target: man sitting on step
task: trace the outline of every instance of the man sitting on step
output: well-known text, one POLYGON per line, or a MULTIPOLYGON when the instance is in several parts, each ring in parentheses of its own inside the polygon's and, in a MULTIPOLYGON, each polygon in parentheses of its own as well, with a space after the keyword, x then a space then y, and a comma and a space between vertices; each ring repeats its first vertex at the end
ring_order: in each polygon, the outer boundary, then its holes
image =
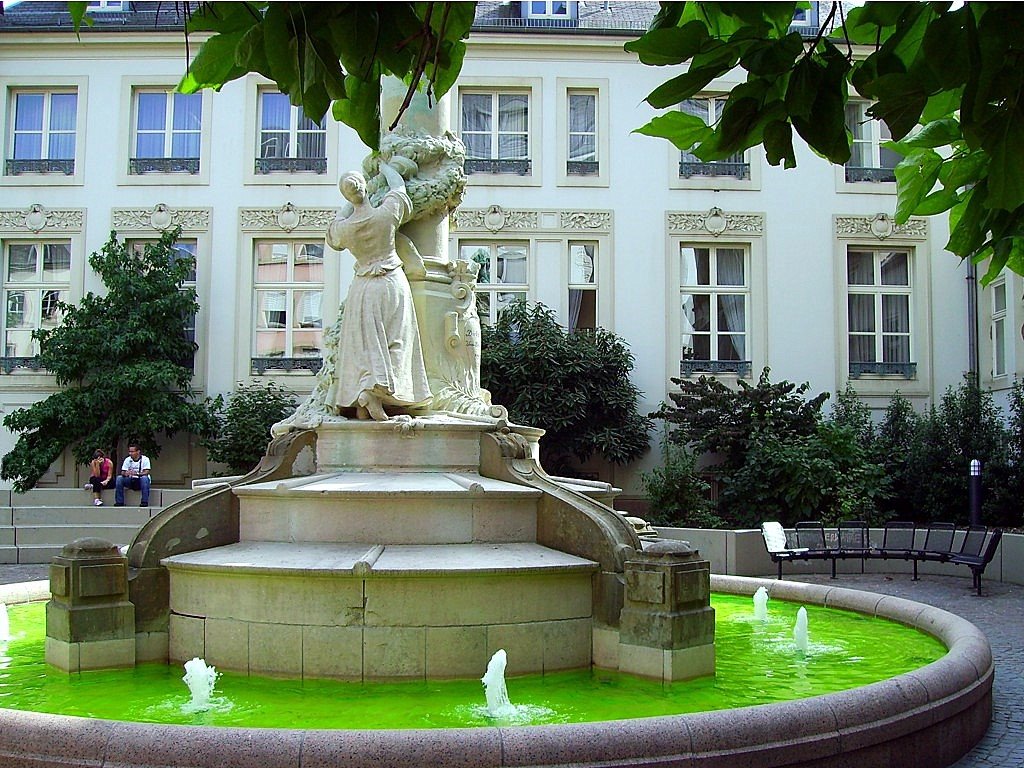
POLYGON ((126 487, 141 491, 141 500, 140 507, 148 507, 151 483, 150 471, 151 467, 149 458, 142 454, 139 444, 131 443, 128 447, 128 455, 123 462, 120 476, 116 478, 115 497, 115 506, 124 506, 124 493, 126 487))

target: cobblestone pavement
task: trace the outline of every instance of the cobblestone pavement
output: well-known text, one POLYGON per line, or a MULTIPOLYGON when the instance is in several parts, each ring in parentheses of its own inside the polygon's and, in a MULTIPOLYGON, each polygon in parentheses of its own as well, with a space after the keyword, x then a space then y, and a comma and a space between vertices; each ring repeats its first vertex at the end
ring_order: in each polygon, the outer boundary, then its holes
MULTIPOLYGON (((980 628, 989 639, 996 663, 993 722, 985 737, 969 754, 955 764, 954 768, 1024 768, 1024 587, 985 580, 981 598, 972 591, 969 578, 923 576, 916 583, 906 574, 889 576, 872 574, 868 575, 843 575, 834 581, 825 576, 801 576, 788 579, 850 587, 878 593, 892 595, 933 605, 962 616, 980 628)), ((0 584, 47 579, 48 565, 0 565, 0 584)))

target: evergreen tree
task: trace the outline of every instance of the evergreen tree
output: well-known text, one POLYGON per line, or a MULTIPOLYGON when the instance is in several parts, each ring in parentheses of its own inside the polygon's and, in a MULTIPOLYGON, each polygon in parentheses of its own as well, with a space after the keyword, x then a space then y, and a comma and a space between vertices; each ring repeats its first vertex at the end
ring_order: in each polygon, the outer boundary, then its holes
POLYGON ((196 401, 191 387, 192 359, 197 345, 185 334, 186 321, 199 310, 195 289, 182 286, 195 265, 190 257, 181 257, 173 246, 181 230, 174 229, 138 253, 112 235, 104 248, 89 257, 89 264, 108 289, 105 297, 88 292, 78 305, 60 304, 64 319, 59 327, 33 332, 40 345, 40 364, 52 374, 60 390, 31 406, 11 412, 4 419, 4 426, 20 435, 14 448, 3 458, 0 475, 20 493, 32 488, 64 450, 70 448, 77 462, 85 463, 97 446, 116 451, 121 440, 136 439, 147 455, 159 456, 158 432, 169 437, 180 431, 207 435, 215 426, 206 403, 196 401))

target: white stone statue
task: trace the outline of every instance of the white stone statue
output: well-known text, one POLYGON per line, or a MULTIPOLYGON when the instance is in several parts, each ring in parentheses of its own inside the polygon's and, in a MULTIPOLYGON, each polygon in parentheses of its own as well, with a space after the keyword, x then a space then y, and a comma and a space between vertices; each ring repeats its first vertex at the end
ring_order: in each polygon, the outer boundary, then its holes
POLYGON ((412 216, 413 206, 400 173, 384 161, 378 167, 389 188, 377 207, 368 200, 365 178, 357 170, 342 176, 339 187, 347 202, 340 214, 330 225, 327 234, 327 243, 336 250, 348 249, 355 258, 355 277, 347 295, 333 380, 327 392, 327 402, 343 413, 351 407, 359 418, 388 419, 384 406, 412 409, 428 405, 432 398, 422 354, 415 308, 408 280, 396 248, 396 232, 412 216))

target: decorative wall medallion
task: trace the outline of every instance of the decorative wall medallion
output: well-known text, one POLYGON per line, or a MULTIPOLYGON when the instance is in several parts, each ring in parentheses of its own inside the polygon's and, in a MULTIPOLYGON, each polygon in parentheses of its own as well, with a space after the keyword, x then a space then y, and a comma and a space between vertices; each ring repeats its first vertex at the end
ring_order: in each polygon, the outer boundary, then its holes
POLYGON ((244 208, 239 210, 239 217, 241 228, 249 230, 260 230, 291 231, 297 229, 325 230, 337 216, 337 209, 301 208, 288 203, 278 208, 244 208))
POLYGON ((162 231, 170 228, 172 220, 172 214, 166 204, 160 203, 154 209, 150 217, 150 222, 153 228, 162 231))
POLYGON ((726 234, 761 235, 764 229, 764 216, 760 214, 737 214, 724 212, 717 206, 705 213, 697 212, 668 212, 667 217, 669 231, 673 234, 710 234, 716 237, 726 234))
POLYGON ((483 216, 483 223, 491 232, 497 232, 505 226, 506 215, 499 205, 492 205, 483 216))
POLYGON ((835 221, 835 237, 854 237, 870 235, 880 240, 884 240, 893 237, 908 239, 926 239, 928 235, 928 227, 927 220, 923 218, 912 218, 902 225, 896 225, 890 215, 882 212, 871 217, 865 216, 836 216, 835 221))
POLYGON ((40 204, 34 204, 26 209, 0 209, 0 230, 11 231, 28 231, 37 233, 45 229, 68 232, 73 231, 82 231, 84 224, 84 211, 80 209, 48 209, 40 204))
POLYGON ((277 221, 280 227, 289 233, 296 228, 300 221, 300 214, 293 204, 289 200, 279 211, 277 217, 277 221))

